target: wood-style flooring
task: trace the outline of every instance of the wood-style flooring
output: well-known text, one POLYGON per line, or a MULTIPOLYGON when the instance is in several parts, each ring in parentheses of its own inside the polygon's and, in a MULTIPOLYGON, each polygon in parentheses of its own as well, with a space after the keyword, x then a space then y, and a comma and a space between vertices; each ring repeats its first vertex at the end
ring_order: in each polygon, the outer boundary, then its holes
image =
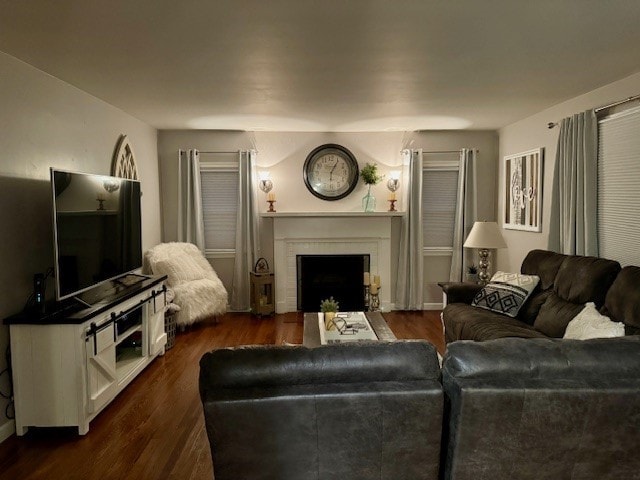
MULTIPOLYGON (((12 436, 0 445, 0 480, 37 479, 128 479, 132 480, 175 479, 211 480, 214 475, 198 390, 199 359, 206 352, 215 348, 251 344, 302 343, 303 315, 293 313, 260 319, 244 314, 226 314, 216 323, 204 323, 177 334, 175 346, 146 369, 100 414, 91 422, 89 434, 82 437, 77 435, 77 429, 58 428, 32 429, 23 437, 12 436)), ((420 312, 393 312, 383 314, 391 329, 399 339, 425 339, 432 342, 441 354, 445 350, 439 311, 420 312)))

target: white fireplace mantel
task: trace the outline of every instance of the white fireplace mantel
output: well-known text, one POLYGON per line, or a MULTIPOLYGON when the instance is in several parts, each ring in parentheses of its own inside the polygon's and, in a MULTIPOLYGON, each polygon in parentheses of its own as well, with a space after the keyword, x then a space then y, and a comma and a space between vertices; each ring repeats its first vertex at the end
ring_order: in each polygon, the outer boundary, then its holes
POLYGON ((390 310, 391 258, 391 218, 404 216, 404 212, 374 212, 370 213, 356 212, 275 212, 261 215, 273 218, 275 287, 276 313, 292 312, 297 310, 297 284, 296 259, 297 255, 369 254, 370 258, 370 272, 381 277, 380 304, 383 311, 390 310))

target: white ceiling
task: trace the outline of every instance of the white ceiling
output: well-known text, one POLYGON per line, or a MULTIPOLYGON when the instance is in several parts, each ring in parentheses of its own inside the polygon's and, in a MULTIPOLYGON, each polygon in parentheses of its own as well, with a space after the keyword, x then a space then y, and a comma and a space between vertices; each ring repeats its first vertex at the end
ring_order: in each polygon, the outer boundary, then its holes
POLYGON ((640 70, 640 0, 169 0, 0 0, 0 49, 103 100, 160 129, 225 129, 291 131, 372 131, 440 129, 495 129, 640 70))

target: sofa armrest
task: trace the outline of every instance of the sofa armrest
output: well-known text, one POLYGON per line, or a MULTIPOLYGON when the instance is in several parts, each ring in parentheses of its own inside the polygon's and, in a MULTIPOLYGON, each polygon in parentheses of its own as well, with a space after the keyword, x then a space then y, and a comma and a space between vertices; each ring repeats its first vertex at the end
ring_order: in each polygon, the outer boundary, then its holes
POLYGON ((447 298, 447 303, 460 303, 471 304, 475 296, 483 287, 482 285, 469 283, 457 282, 440 282, 438 284, 442 289, 447 298))

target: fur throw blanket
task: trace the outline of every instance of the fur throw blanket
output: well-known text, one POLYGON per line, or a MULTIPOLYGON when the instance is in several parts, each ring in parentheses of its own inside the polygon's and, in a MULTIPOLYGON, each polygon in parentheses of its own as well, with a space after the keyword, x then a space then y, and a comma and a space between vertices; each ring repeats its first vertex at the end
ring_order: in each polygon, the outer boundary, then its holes
POLYGON ((179 307, 176 313, 176 322, 180 325, 188 325, 205 318, 225 313, 227 308, 228 293, 211 265, 196 246, 189 243, 171 242, 157 245, 145 252, 143 268, 148 273, 159 275, 167 275, 167 286, 173 291, 175 304, 179 307))

